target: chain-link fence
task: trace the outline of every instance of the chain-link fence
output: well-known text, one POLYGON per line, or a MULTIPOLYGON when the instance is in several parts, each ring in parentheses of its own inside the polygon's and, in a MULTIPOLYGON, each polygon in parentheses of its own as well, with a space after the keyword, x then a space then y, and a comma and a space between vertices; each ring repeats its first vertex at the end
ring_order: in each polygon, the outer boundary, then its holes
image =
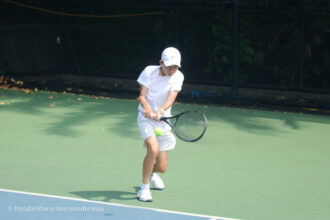
POLYGON ((37 1, 30 3, 5 0, 0 2, 1 21, 0 32, 0 71, 14 76, 67 74, 135 79, 145 66, 158 63, 163 49, 168 46, 178 47, 182 54, 182 71, 185 75, 186 82, 208 85, 214 85, 235 87, 266 88, 286 90, 323 92, 330 93, 330 1, 251 1, 247 0, 193 1, 143 1, 139 4, 135 1, 73 1, 60 3, 55 1, 37 1))

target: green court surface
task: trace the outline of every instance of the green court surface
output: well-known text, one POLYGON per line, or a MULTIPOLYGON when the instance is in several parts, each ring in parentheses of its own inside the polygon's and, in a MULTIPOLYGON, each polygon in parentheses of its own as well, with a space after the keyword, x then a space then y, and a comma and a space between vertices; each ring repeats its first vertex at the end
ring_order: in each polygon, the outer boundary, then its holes
POLYGON ((107 98, 43 92, 33 92, 29 94, 11 90, 0 90, 0 188, 14 190, 70 197, 200 214, 232 218, 258 220, 297 219, 330 219, 330 158, 330 116, 325 116, 242 109, 224 107, 175 104, 173 114, 190 109, 203 111, 209 119, 209 127, 203 139, 196 143, 188 143, 178 140, 176 149, 170 153, 168 172, 161 175, 167 187, 164 191, 152 191, 154 203, 140 203, 136 198, 136 192, 141 182, 142 162, 145 153, 136 122, 138 103, 134 100, 107 98))

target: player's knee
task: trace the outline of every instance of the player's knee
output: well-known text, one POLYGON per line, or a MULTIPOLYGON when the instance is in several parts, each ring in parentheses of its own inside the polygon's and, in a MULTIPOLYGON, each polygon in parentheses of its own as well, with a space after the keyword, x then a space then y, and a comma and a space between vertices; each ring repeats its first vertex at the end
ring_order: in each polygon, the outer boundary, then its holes
POLYGON ((148 153, 147 151, 148 156, 155 158, 156 158, 159 152, 159 151, 158 147, 148 147, 148 153))
POLYGON ((147 155, 150 157, 156 158, 159 152, 159 149, 157 140, 155 138, 151 137, 152 138, 148 138, 145 142, 145 143, 147 147, 147 155))
POLYGON ((165 173, 167 169, 167 167, 163 166, 162 166, 158 168, 158 171, 161 173, 165 173))
POLYGON ((167 164, 165 163, 161 164, 157 164, 157 171, 161 173, 165 173, 167 169, 167 164))

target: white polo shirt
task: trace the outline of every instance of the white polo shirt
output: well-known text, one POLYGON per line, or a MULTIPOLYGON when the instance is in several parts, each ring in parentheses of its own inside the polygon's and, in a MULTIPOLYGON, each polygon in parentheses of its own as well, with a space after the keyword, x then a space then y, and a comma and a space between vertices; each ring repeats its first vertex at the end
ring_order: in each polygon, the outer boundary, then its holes
MULTIPOLYGON (((169 95, 171 91, 181 91, 182 86, 184 78, 184 76, 181 71, 177 70, 172 76, 163 76, 159 75, 160 66, 147 66, 140 75, 137 80, 139 84, 144 86, 148 88, 148 91, 146 95, 146 98, 154 113, 162 107, 164 103, 168 100, 169 95)), ((162 115, 166 117, 171 115, 171 106, 162 115)), ((138 109, 142 112, 143 110, 143 106, 139 105, 138 109)))

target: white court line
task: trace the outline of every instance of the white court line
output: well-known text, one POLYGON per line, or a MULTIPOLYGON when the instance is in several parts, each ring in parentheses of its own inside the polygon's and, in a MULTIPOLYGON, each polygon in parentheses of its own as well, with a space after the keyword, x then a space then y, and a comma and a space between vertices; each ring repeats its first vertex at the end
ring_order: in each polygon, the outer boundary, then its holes
POLYGON ((12 190, 4 189, 0 189, 0 191, 19 194, 23 194, 36 196, 43 197, 53 198, 67 200, 77 201, 81 202, 85 202, 104 205, 122 207, 131 208, 147 210, 166 213, 183 215, 199 217, 205 218, 209 218, 209 220, 215 220, 219 219, 224 220, 239 220, 237 219, 214 216, 196 214, 183 212, 166 210, 153 208, 143 207, 128 205, 114 203, 97 201, 89 200, 85 199, 81 199, 69 197, 51 195, 35 193, 27 192, 12 190))

